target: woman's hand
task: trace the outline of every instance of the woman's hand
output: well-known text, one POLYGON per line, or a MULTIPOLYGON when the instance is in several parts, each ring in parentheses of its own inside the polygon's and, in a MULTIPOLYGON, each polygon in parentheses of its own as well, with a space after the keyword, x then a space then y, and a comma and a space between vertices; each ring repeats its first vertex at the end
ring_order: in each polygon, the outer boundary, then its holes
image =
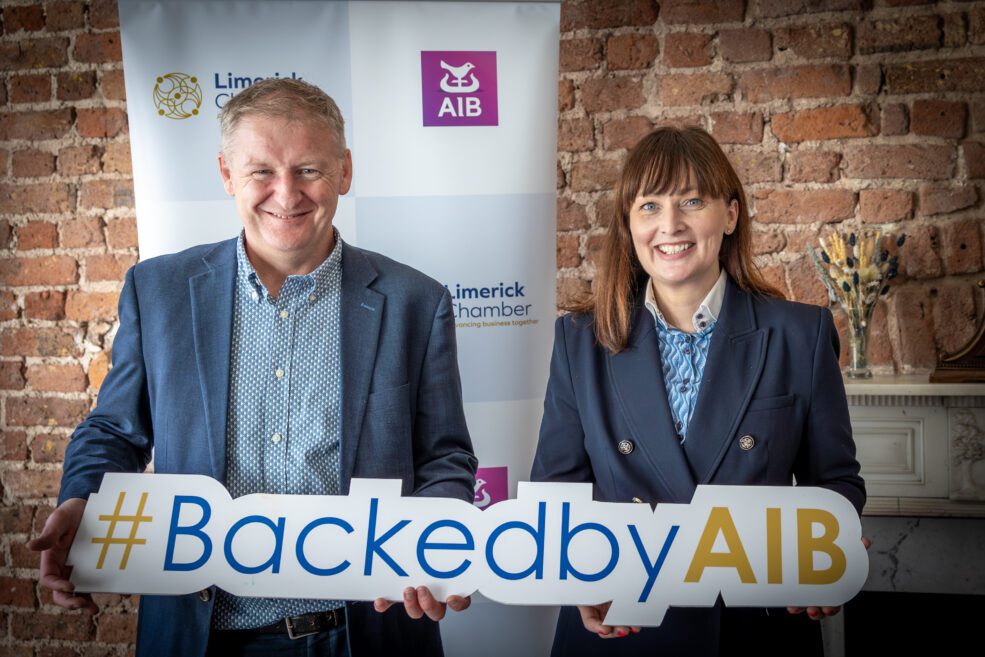
MULTIPOLYGON (((449 596, 445 602, 441 602, 434 598, 428 587, 423 586, 415 588, 409 587, 403 591, 403 602, 407 615, 414 619, 420 619, 425 615, 432 620, 439 621, 445 616, 446 608, 451 608, 454 612, 463 611, 471 605, 471 596, 449 596)), ((374 602, 374 609, 378 612, 384 612, 396 603, 382 598, 377 598, 374 602)))
MULTIPOLYGON (((799 614, 806 611, 807 615, 813 620, 820 620, 826 617, 834 616, 840 612, 841 606, 830 607, 826 606, 819 607, 815 606, 805 608, 801 607, 786 607, 789 614, 799 614)), ((861 540, 867 551, 871 545, 871 540, 863 536, 861 540)))
POLYGON ((624 637, 631 633, 636 633, 640 632, 641 627, 619 626, 612 626, 604 625, 602 621, 611 605, 611 601, 597 605, 579 606, 577 607, 581 616, 585 629, 596 634, 602 638, 613 638, 624 637))

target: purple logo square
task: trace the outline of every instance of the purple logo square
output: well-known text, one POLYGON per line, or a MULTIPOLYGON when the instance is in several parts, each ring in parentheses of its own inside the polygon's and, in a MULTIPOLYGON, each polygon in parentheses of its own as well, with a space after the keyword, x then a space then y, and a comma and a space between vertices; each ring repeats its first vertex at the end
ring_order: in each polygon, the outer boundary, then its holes
POLYGON ((507 467, 479 467, 476 473, 476 480, 474 492, 474 505, 481 509, 485 509, 494 504, 508 499, 509 491, 507 467))
POLYGON ((498 126, 496 51, 421 51, 423 126, 498 126))

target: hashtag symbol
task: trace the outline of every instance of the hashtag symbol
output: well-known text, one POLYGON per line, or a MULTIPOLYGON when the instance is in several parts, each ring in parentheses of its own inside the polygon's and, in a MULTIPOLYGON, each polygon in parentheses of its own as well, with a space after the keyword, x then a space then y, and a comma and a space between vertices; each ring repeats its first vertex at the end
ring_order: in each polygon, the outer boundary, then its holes
POLYGON ((148 494, 146 492, 142 493, 135 515, 121 515, 125 496, 125 492, 120 492, 114 513, 110 515, 99 515, 97 519, 110 523, 105 537, 90 539, 95 544, 102 544, 100 555, 96 566, 97 570, 102 568, 110 545, 125 545, 120 564, 120 570, 126 569, 132 546, 136 544, 146 544, 146 539, 136 538, 138 526, 142 522, 152 521, 153 517, 142 515, 148 494), (114 534, 118 522, 130 522, 130 532, 128 538, 117 538, 114 534))

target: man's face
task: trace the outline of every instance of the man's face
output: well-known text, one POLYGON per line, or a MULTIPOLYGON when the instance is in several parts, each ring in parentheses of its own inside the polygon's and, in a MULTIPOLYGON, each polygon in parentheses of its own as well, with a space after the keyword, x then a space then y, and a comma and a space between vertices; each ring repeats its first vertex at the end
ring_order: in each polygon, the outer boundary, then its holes
POLYGON ((234 198, 244 226, 248 253, 256 265, 265 265, 283 273, 309 273, 328 256, 333 245, 332 222, 340 196, 349 190, 352 174, 351 153, 347 150, 341 151, 332 132, 320 122, 248 115, 241 120, 228 142, 226 152, 219 155, 219 166, 225 189, 234 198))

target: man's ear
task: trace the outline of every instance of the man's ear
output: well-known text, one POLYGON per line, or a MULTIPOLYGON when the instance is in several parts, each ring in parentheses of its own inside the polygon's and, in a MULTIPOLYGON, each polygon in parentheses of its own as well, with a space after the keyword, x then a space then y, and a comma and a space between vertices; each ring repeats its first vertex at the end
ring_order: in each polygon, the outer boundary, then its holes
POLYGON ((220 175, 223 183, 224 188, 228 195, 235 196, 233 183, 232 182, 232 176, 228 161, 220 150, 217 157, 220 175))
POLYGON ((351 186, 353 170, 351 151, 352 150, 346 149, 342 161, 343 169, 340 184, 339 195, 342 196, 348 192, 351 186))

